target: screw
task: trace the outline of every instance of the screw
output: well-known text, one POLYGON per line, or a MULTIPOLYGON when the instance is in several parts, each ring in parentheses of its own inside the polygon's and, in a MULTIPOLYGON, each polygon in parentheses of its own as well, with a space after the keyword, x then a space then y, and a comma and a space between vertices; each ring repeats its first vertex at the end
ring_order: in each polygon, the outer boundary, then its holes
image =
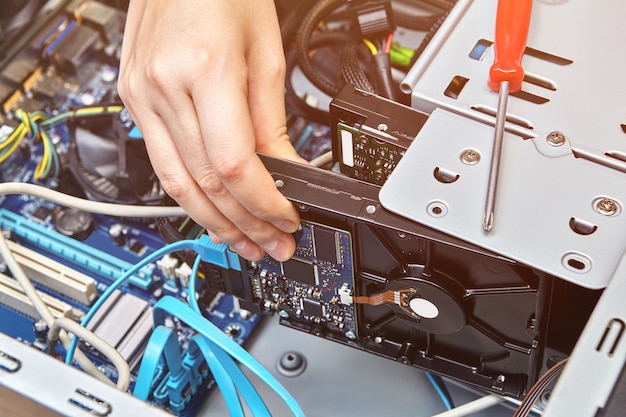
POLYGON ((278 180, 275 181, 275 184, 277 188, 282 188, 285 184, 283 180, 278 179, 278 180))
POLYGON ((618 211, 619 207, 618 203, 614 200, 609 198, 602 198, 596 201, 596 209, 599 213, 607 216, 611 216, 615 215, 618 211))
POLYGON ((376 211, 376 207, 373 205, 368 205, 366 208, 366 212, 369 214, 374 214, 376 211))
POLYGON ((406 233, 398 231, 396 233, 397 237, 401 239, 405 239, 407 237, 406 234, 406 233))
POLYGON ((388 125, 383 123, 382 123, 378 125, 377 128, 379 131, 383 131, 384 132, 388 130, 388 125))
POLYGON ((462 152, 461 157, 461 161, 466 164, 468 165, 472 165, 476 164, 480 161, 481 157, 480 153, 473 149, 467 149, 462 152))
POLYGON ((379 344, 381 344, 383 340, 382 337, 378 336, 374 338, 374 343, 379 344))
POLYGON ((347 331, 345 334, 345 336, 349 339, 353 340, 356 339, 356 335, 351 331, 347 331))
POLYGON ((566 143, 566 138, 564 134, 562 132, 558 131, 553 131, 548 134, 546 138, 547 142, 552 146, 559 147, 557 146, 561 146, 566 143))

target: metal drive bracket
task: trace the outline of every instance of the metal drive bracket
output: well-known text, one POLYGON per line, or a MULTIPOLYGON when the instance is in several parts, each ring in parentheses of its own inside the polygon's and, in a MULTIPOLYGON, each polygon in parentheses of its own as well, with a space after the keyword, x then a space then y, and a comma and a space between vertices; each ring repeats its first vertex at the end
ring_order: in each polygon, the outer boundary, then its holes
POLYGON ((380 203, 389 210, 421 223, 587 288, 604 288, 613 275, 626 248, 626 212, 626 176, 622 172, 574 156, 567 137, 554 137, 554 131, 539 133, 535 138, 528 139, 505 132, 500 177, 495 208, 495 225, 489 234, 483 231, 482 222, 493 136, 493 127, 442 109, 435 109, 380 192, 380 203))

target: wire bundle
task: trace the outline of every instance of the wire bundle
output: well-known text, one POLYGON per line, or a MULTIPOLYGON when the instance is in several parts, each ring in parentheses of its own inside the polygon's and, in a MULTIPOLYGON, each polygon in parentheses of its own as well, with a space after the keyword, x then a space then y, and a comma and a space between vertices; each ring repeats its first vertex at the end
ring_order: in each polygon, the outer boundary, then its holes
POLYGON ((33 172, 33 176, 36 181, 43 181, 49 178, 54 178, 58 177, 60 169, 59 157, 55 146, 47 131, 47 129, 54 125, 70 118, 86 116, 96 116, 106 114, 119 113, 123 107, 115 105, 116 106, 104 106, 88 107, 62 113, 50 118, 42 111, 37 111, 29 113, 20 108, 14 113, 19 122, 18 126, 7 136, 0 143, 0 163, 4 162, 15 152, 26 137, 30 137, 35 144, 40 143, 43 145, 43 153, 33 172))
POLYGON ((24 138, 28 136, 32 138, 36 144, 39 142, 43 144, 43 155, 36 167, 33 173, 35 180, 40 181, 50 177, 53 169, 52 176, 57 177, 60 169, 59 159, 55 147, 45 130, 40 128, 39 123, 46 118, 45 114, 40 111, 28 113, 20 109, 15 112, 17 117, 21 122, 0 144, 0 163, 6 161, 18 148, 24 138))
POLYGON ((567 362, 567 357, 556 364, 540 377, 527 394, 513 416, 514 417, 524 417, 528 416, 537 400, 554 379, 560 375, 567 362))

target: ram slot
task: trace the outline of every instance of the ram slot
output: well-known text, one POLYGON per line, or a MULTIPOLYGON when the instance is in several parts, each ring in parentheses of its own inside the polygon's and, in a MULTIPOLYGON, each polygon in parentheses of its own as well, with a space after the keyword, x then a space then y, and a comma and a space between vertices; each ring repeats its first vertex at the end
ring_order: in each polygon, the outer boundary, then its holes
POLYGON ((33 281, 86 305, 91 305, 97 296, 96 284, 95 280, 90 277, 23 246, 11 241, 6 241, 17 263, 22 266, 27 276, 33 281))
MULTIPOLYGON (((40 317, 31 300, 27 297, 20 284, 14 279, 0 273, 0 303, 29 317, 36 319, 40 317)), ((74 318, 73 310, 70 305, 47 294, 37 291, 39 296, 55 318, 62 317, 74 318)))

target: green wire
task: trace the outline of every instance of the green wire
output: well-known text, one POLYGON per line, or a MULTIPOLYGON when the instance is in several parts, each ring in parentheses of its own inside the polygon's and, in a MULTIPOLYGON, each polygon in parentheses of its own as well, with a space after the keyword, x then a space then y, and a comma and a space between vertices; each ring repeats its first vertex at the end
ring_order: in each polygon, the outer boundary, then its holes
POLYGON ((403 67, 408 67, 410 64, 413 57, 415 51, 413 49, 400 46, 397 42, 393 42, 390 51, 390 58, 392 65, 395 65, 403 67))

